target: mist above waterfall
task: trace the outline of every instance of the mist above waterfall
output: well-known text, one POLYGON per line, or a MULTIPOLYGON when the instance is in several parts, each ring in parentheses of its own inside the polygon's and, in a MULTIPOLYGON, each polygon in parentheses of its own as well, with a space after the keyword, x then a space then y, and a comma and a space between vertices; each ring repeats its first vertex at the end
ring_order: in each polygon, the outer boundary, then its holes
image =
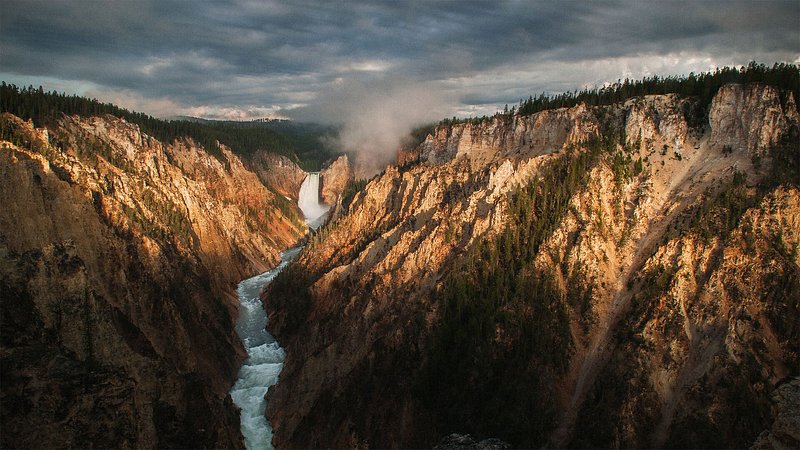
POLYGON ((354 160, 358 177, 370 176, 380 171, 386 165, 395 161, 398 147, 404 138, 408 137, 415 127, 436 121, 451 113, 454 98, 429 83, 416 83, 387 79, 368 82, 355 80, 339 82, 336 88, 312 110, 297 111, 297 116, 323 122, 333 122, 342 125, 338 136, 331 138, 335 147, 352 155, 354 160))

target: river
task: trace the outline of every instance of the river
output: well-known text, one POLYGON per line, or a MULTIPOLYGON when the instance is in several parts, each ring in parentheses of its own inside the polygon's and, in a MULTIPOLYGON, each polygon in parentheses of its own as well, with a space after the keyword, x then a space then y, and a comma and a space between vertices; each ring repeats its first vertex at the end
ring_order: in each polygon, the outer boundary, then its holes
MULTIPOLYGON (((267 330, 268 319, 259 294, 270 281, 300 253, 303 247, 295 247, 281 253, 281 262, 271 270, 240 282, 237 288, 240 305, 236 330, 247 352, 248 356, 239 372, 237 381, 231 391, 232 400, 241 410, 241 430, 245 440, 246 447, 251 450, 272 449, 272 429, 265 416, 266 406, 266 394, 269 388, 277 383, 285 356, 284 350, 267 330)), ((310 228, 315 229, 324 223, 329 207, 319 202, 319 173, 309 173, 301 186, 298 203, 310 228)))

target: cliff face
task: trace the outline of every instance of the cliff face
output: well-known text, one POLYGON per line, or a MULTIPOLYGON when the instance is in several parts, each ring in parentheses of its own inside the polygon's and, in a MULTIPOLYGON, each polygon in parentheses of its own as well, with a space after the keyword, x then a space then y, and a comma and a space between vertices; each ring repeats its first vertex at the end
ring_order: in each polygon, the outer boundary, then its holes
POLYGON ((353 182, 354 177, 352 168, 347 155, 342 155, 320 172, 321 186, 321 191, 320 196, 323 202, 329 205, 335 205, 341 200, 341 196, 349 184, 353 182))
POLYGON ((765 151, 778 143, 783 135, 783 131, 798 121, 797 109, 794 98, 790 95, 785 102, 782 102, 779 93, 774 89, 766 89, 757 85, 728 85, 719 96, 713 99, 709 116, 712 131, 710 139, 713 145, 718 146, 728 145, 736 149, 743 149, 752 153, 765 151))
POLYGON ((293 203, 297 203, 299 191, 306 174, 301 168, 287 157, 261 150, 255 153, 250 159, 250 164, 261 181, 267 186, 271 187, 279 194, 291 199, 293 203))
POLYGON ((245 354, 233 329, 237 314, 234 286, 239 280, 277 263, 280 250, 295 243, 304 232, 301 222, 288 202, 264 186, 231 152, 222 147, 219 161, 190 142, 164 144, 140 132, 136 126, 110 116, 85 119, 63 116, 51 130, 37 129, 7 113, 0 118, 7 141, 0 142, 0 276, 2 347, 2 447, 195 447, 241 447, 238 413, 227 395, 245 354))
POLYGON ((583 104, 575 108, 544 111, 535 115, 507 118, 498 118, 478 124, 466 123, 445 127, 438 127, 420 146, 419 152, 422 160, 434 165, 451 161, 460 158, 469 161, 474 169, 478 169, 496 161, 507 159, 525 159, 535 156, 560 150, 566 145, 579 142, 598 132, 599 121, 595 114, 583 104))
POLYGON ((799 157, 795 100, 767 85, 727 85, 718 92, 703 123, 693 100, 673 95, 641 97, 608 107, 581 107, 439 127, 412 153, 420 163, 390 168, 369 182, 344 213, 312 240, 298 259, 265 293, 271 329, 288 353, 279 384, 270 392, 268 415, 275 430, 275 444, 293 447, 346 446, 411 447, 432 446, 451 431, 498 438, 520 446, 744 446, 772 424, 769 394, 800 369, 797 346, 798 236, 800 209, 796 172, 782 185, 771 162, 799 157))

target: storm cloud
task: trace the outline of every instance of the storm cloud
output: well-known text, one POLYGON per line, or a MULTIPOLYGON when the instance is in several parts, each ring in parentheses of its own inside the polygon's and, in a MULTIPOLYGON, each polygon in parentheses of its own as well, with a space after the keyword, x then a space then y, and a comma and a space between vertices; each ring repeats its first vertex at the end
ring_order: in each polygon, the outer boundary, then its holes
POLYGON ((722 1, 500 2, 428 1, 408 2, 341 2, 233 0, 185 1, 167 0, 99 1, 5 0, 0 8, 0 79, 22 85, 30 84, 94 97, 159 116, 190 115, 212 118, 290 117, 345 122, 341 109, 331 112, 331 100, 338 98, 341 105, 359 105, 363 110, 382 101, 365 98, 383 93, 400 93, 415 85, 414 94, 434 101, 429 109, 442 116, 490 114, 503 105, 540 92, 556 93, 628 77, 637 78, 652 74, 683 74, 754 61, 765 62, 800 62, 800 1, 722 1), (353 98, 340 98, 347 91, 353 98))

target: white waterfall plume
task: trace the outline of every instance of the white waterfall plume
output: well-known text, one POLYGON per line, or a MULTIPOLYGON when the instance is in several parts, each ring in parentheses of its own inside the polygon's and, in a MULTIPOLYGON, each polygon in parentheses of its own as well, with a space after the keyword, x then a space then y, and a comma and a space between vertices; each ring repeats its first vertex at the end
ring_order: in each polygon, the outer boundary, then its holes
POLYGON ((309 172, 302 184, 299 193, 298 205, 303 213, 309 226, 314 229, 318 228, 324 221, 327 213, 330 207, 320 202, 320 179, 319 172, 309 172))

